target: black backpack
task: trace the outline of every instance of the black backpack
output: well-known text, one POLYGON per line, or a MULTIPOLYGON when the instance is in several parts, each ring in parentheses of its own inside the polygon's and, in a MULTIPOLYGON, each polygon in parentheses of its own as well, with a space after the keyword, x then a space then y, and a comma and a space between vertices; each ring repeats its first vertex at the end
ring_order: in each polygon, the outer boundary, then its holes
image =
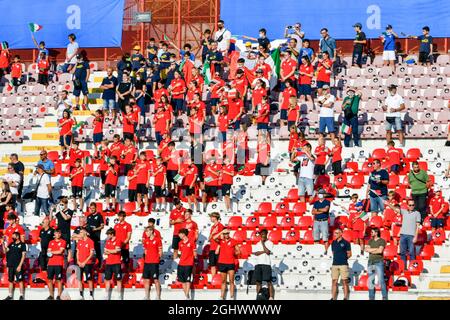
POLYGON ((262 287, 258 293, 257 295, 257 299, 255 300, 269 300, 270 297, 269 290, 267 287, 262 287))

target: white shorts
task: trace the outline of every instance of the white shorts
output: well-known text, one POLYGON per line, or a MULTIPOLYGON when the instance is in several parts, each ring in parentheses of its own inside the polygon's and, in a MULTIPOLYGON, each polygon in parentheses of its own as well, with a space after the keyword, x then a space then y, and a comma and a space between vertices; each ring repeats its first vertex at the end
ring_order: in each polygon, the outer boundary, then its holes
POLYGON ((386 61, 394 61, 396 60, 395 51, 383 51, 383 60, 386 61))

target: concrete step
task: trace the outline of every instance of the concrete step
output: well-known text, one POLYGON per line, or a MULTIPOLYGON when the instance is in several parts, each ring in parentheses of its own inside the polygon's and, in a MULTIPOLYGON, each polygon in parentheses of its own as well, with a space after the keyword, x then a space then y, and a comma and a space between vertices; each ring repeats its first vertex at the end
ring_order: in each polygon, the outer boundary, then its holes
POLYGON ((420 296, 416 299, 419 300, 450 300, 450 296, 441 296, 443 297, 439 296, 420 296))
POLYGON ((44 143, 43 142, 48 140, 52 140, 59 141, 59 134, 56 132, 48 132, 44 133, 40 132, 42 133, 34 133, 31 135, 31 139, 34 140, 44 140, 44 141, 40 141, 40 143, 44 143))
POLYGON ((443 265, 445 266, 441 266, 440 272, 446 274, 450 273, 450 265, 443 265))
POLYGON ((450 281, 431 281, 429 284, 429 289, 435 289, 446 290, 450 290, 450 281))
MULTIPOLYGON (((20 155, 19 159, 24 163, 37 163, 40 159, 39 155, 20 155)), ((6 155, 2 157, 2 162, 9 162, 9 155, 6 155)))
MULTIPOLYGON (((26 152, 38 152, 42 150, 51 151, 58 151, 61 149, 59 145, 23 145, 22 148, 23 154, 26 154, 26 152)), ((32 142, 36 142, 38 141, 34 141, 32 142)))

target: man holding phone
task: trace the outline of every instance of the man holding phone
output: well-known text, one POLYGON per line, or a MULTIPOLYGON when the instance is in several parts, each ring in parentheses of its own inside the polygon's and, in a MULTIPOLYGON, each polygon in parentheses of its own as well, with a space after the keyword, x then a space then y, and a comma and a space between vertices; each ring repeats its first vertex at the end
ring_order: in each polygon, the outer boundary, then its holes
POLYGON ((295 48, 298 53, 302 47, 302 42, 304 38, 305 34, 301 29, 301 23, 297 22, 292 26, 286 26, 284 36, 286 38, 295 39, 296 41, 296 48, 295 48))

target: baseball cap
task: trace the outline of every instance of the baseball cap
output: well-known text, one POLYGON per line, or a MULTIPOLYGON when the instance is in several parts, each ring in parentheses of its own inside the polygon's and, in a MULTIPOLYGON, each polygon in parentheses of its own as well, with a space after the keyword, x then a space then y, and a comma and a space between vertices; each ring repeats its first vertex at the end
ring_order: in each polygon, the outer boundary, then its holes
POLYGON ((357 27, 362 28, 362 24, 358 22, 359 23, 355 23, 353 26, 353 27, 357 27))
POLYGON ((348 88, 346 91, 347 93, 351 91, 354 92, 356 92, 355 89, 351 88, 348 88))
POLYGON ((217 212, 213 212, 208 215, 211 217, 216 217, 218 220, 220 218, 220 214, 217 212))
POLYGON ((328 85, 324 85, 323 84, 322 89, 330 89, 330 86, 328 85))
POLYGON ((252 45, 252 43, 250 42, 246 42, 245 45, 247 47, 251 47, 252 45))
POLYGON ((133 48, 133 50, 140 50, 141 49, 139 45, 135 45, 133 48))

